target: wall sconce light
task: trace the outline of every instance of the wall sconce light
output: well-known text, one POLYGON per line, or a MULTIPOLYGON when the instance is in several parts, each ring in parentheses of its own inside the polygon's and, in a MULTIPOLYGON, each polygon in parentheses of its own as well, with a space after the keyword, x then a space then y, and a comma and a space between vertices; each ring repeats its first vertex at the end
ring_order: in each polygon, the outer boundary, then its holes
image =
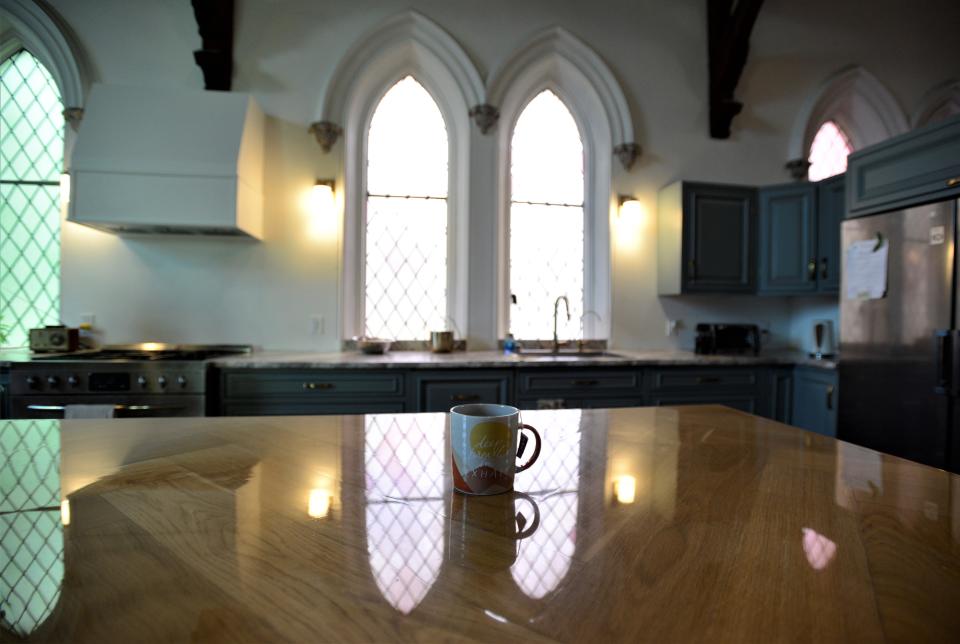
POLYGON ((61 503, 60 509, 61 515, 61 522, 63 526, 69 526, 71 521, 71 514, 70 503, 68 499, 64 499, 61 503))
POLYGON ((317 179, 311 191, 311 203, 314 214, 319 215, 328 214, 333 211, 335 195, 334 196, 335 185, 335 181, 331 179, 317 179))
POLYGON ((310 489, 308 501, 308 516, 315 519, 322 519, 328 517, 331 508, 332 500, 332 496, 329 490, 318 488, 310 489))
POLYGON ((628 195, 619 195, 618 200, 619 204, 618 215, 621 219, 629 219, 635 221, 639 221, 642 211, 641 203, 635 197, 628 195))
POLYGON ((636 498, 636 477, 625 475, 616 478, 613 483, 614 495, 615 499, 618 504, 631 504, 635 502, 636 498))
POLYGON ((70 174, 67 171, 60 174, 59 183, 59 203, 62 208, 67 206, 70 200, 71 178, 70 174))

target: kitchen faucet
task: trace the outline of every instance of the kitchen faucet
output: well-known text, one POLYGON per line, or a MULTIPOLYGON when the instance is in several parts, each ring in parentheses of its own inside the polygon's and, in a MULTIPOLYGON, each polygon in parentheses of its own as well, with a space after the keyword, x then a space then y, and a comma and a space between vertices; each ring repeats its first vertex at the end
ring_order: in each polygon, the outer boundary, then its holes
POLYGON ((564 301, 567 318, 568 322, 571 318, 568 298, 564 295, 560 295, 555 301, 553 319, 553 353, 559 353, 559 343, 557 329, 557 321, 559 306, 559 302, 564 301))

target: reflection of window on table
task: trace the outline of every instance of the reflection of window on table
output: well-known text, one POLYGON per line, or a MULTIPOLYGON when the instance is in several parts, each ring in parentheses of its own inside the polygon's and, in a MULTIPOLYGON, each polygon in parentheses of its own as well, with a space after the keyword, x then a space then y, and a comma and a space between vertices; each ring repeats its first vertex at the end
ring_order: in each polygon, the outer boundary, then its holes
POLYGON ((444 520, 443 515, 444 415, 427 416, 395 415, 370 415, 365 418, 365 461, 366 535, 370 567, 380 592, 393 607, 405 614, 411 612, 424 598, 438 577, 443 559, 444 520))
POLYGON ((3 612, 0 627, 24 639, 36 630, 51 614, 59 599, 64 573, 64 542, 60 511, 60 485, 59 468, 60 439, 57 421, 0 422, 0 608, 3 612))
POLYGON ((514 488, 530 495, 537 501, 540 512, 540 526, 534 534, 520 542, 518 558, 511 568, 512 577, 524 593, 534 599, 540 599, 557 589, 569 571, 576 544, 580 470, 581 410, 556 410, 546 412, 522 411, 522 420, 538 429, 543 439, 543 448, 539 461, 529 470, 517 476, 514 488))

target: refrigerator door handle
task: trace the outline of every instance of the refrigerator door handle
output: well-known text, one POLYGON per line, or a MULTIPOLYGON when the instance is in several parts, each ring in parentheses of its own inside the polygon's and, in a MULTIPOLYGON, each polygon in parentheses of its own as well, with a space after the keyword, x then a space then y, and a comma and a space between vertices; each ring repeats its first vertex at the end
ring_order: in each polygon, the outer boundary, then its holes
POLYGON ((950 396, 957 396, 960 383, 960 342, 958 342, 958 331, 950 329, 941 329, 934 332, 935 346, 935 366, 936 370, 934 392, 939 395, 950 396))

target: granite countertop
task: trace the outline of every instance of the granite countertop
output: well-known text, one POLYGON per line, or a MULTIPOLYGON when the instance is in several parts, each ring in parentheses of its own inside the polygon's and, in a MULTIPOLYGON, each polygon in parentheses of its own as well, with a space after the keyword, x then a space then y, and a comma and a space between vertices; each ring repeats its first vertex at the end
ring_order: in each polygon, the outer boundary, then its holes
POLYGON ((471 351, 440 354, 417 351, 400 351, 379 355, 367 355, 356 352, 342 352, 322 353, 269 351, 255 352, 249 355, 212 359, 211 364, 223 368, 339 368, 352 369, 375 368, 466 368, 588 366, 698 366, 801 365, 835 370, 837 362, 833 360, 815 360, 798 351, 767 351, 758 356, 748 355, 701 355, 688 351, 658 351, 612 350, 610 355, 589 356, 569 355, 554 356, 546 355, 507 355, 497 351, 471 351))
MULTIPOLYGON (((367 355, 357 352, 257 351, 251 354, 210 360, 209 364, 224 368, 336 368, 340 369, 429 368, 493 368, 578 366, 709 366, 800 365, 832 370, 836 368, 837 360, 814 360, 805 353, 793 350, 771 350, 762 352, 759 356, 747 355, 699 355, 691 351, 675 350, 611 350, 609 355, 582 356, 578 355, 506 355, 498 351, 471 351, 436 354, 426 351, 396 351, 381 355, 367 355)), ((0 367, 6 367, 13 363, 32 362, 32 354, 26 349, 0 351, 0 367)))
POLYGON ((438 641, 571 642, 955 641, 960 628, 960 537, 956 497, 960 476, 719 406, 524 412, 543 437, 542 456, 515 480, 520 494, 468 496, 453 493, 444 414, 231 418, 173 418, 46 421, 8 421, 0 458, 16 458, 24 431, 46 431, 55 439, 33 461, 54 473, 47 487, 4 476, 6 521, 27 527, 3 544, 11 558, 43 571, 39 587, 29 574, 10 577, 12 597, 34 597, 39 613, 6 613, 12 639, 34 630, 29 641, 110 642, 438 641), (43 568, 31 539, 40 541, 61 565, 43 568), (68 504, 72 521, 61 520, 61 500, 68 504))

